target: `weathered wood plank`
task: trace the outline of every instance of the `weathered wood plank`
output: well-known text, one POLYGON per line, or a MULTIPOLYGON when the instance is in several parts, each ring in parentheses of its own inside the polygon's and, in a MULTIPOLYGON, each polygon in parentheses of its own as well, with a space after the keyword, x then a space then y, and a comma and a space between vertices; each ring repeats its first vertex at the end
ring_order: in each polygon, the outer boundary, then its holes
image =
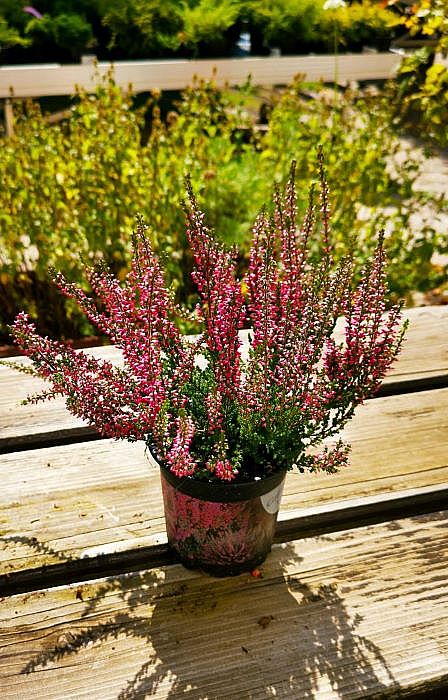
MULTIPOLYGON (((389 521, 393 519, 426 515, 448 508, 448 486, 408 490, 402 493, 372 498, 355 499, 341 503, 332 504, 331 510, 323 506, 313 509, 281 512, 274 537, 274 544, 288 543, 295 539, 316 536, 389 521)), ((93 580, 95 579, 127 574, 146 568, 153 568, 175 564, 180 562, 165 540, 164 542, 143 547, 139 546, 130 549, 109 551, 80 558, 65 559, 61 556, 61 561, 0 575, 0 596, 7 596, 93 580)))
POLYGON ((409 326, 402 352, 383 383, 385 385, 392 385, 402 381, 412 384, 420 380, 426 380, 432 377, 448 376, 448 347, 447 343, 448 331, 448 306, 423 307, 405 310, 403 316, 409 320, 409 326))
MULTIPOLYGON (((23 406, 19 403, 29 395, 41 391, 44 384, 36 379, 19 373, 7 367, 0 365, 0 450, 15 450, 30 446, 52 444, 67 439, 78 440, 92 434, 92 430, 66 412, 64 401, 59 400, 33 405, 23 406)), ((405 315, 410 321, 410 326, 403 351, 383 384, 393 393, 396 384, 406 385, 410 391, 416 382, 430 382, 436 377, 444 377, 448 383, 448 347, 446 341, 448 334, 448 307, 424 307, 405 311, 405 315)), ((103 347, 88 351, 114 362, 119 356, 114 347, 103 347)))
MULTIPOLYGON (((0 459, 0 575, 76 558, 164 543, 164 523, 158 471, 150 467, 142 445, 103 440, 95 442, 5 454, 0 459)), ((353 505, 352 500, 368 502, 391 494, 400 497, 414 490, 448 486, 448 389, 371 400, 362 406, 343 434, 353 445, 352 466, 336 475, 312 475, 288 474, 280 517, 298 517, 313 513, 320 507, 329 510, 353 505)))
POLYGON ((444 686, 448 679, 448 513, 421 516, 294 542, 275 547, 258 578, 246 574, 232 579, 212 579, 175 565, 89 583, 19 595, 4 599, 0 608, 0 688, 2 700, 28 699, 45 696, 46 700, 65 698, 138 699, 146 697, 175 699, 186 696, 206 700, 279 697, 330 700, 337 698, 404 697, 417 688, 422 691, 444 686))
MULTIPOLYGON (((92 430, 81 421, 72 416, 65 408, 65 401, 59 398, 37 404, 22 405, 21 402, 31 395, 38 394, 47 386, 45 382, 34 377, 20 373, 0 363, 0 451, 10 449, 20 449, 32 443, 52 444, 52 441, 62 441, 66 438, 79 439, 91 434, 92 430)), ((86 351, 100 358, 115 362, 119 360, 119 354, 113 346, 105 346, 86 351)), ((30 364, 26 358, 14 357, 11 361, 18 362, 26 365, 30 364)))
MULTIPOLYGON (((195 78, 214 80, 218 86, 244 84, 250 76, 253 85, 286 85, 299 73, 304 75, 306 80, 314 82, 319 80, 334 81, 335 61, 332 55, 309 56, 262 57, 254 58, 182 60, 126 61, 113 63, 114 78, 117 84, 125 89, 131 84, 136 93, 157 89, 168 90, 179 90, 191 85, 195 78)), ((76 85, 92 92, 102 76, 107 76, 112 67, 110 63, 100 62, 96 65, 50 65, 6 66, 0 67, 0 98, 8 98, 12 92, 17 97, 33 97, 74 94, 76 85)), ((389 53, 347 54, 338 56, 338 79, 341 82, 390 78, 401 61, 400 55, 389 53)))

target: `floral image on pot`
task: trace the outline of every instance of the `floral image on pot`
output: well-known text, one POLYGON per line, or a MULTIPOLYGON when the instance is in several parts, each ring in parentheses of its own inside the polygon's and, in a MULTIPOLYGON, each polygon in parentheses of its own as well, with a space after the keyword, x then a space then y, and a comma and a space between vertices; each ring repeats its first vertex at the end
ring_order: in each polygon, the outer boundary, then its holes
POLYGON ((161 473, 165 518, 168 541, 185 566, 202 570, 215 575, 233 575, 255 568, 262 563, 271 549, 284 482, 285 473, 280 473, 238 489, 232 485, 219 488, 212 484, 207 489, 199 482, 192 480, 187 484, 162 468, 161 473))
MULTIPOLYGON (((255 487, 272 477, 282 478, 287 470, 334 472, 348 463, 349 446, 337 437, 340 430, 353 415, 356 407, 375 392, 401 348, 405 327, 401 325, 401 304, 388 307, 383 236, 380 232, 376 249, 360 277, 356 265, 356 245, 348 256, 338 260, 333 254, 329 195, 321 152, 318 159, 319 201, 312 186, 302 225, 297 223, 294 163, 284 193, 276 187, 272 215, 263 210, 255 221, 247 274, 239 277, 237 251, 228 251, 208 229, 189 182, 184 206, 193 265, 192 278, 197 288, 197 303, 191 317, 198 325, 199 335, 194 338, 183 337, 176 319, 186 316, 175 303, 144 225, 140 220, 133 238, 134 251, 131 269, 122 283, 101 265, 85 267, 93 297, 55 271, 52 277, 63 293, 76 300, 91 322, 120 349, 123 363, 118 366, 39 335, 26 314, 18 314, 12 328, 17 344, 33 362, 34 373, 52 382, 49 390, 30 401, 62 395, 70 412, 94 426, 101 435, 146 443, 160 465, 162 474, 179 480, 175 487, 189 497, 179 501, 179 513, 175 515, 171 489, 164 486, 168 508, 167 527, 176 533, 177 549, 193 565, 201 566, 215 547, 215 559, 253 566, 254 551, 251 544, 241 542, 244 529, 250 538, 264 537, 266 514, 276 506, 264 507, 261 499, 261 526, 252 519, 254 505, 240 506, 242 522, 237 525, 233 503, 244 500, 244 487, 255 487), (229 508, 197 504, 188 488, 192 484, 208 491, 199 498, 206 502, 231 502, 229 508), (338 319, 343 323, 344 339, 338 343, 332 334, 338 319), (191 535, 195 520, 211 534, 191 535), (203 550, 194 563, 192 553, 201 543, 203 550), (242 330, 248 337, 243 345, 242 330)), ((273 487, 269 486, 258 497, 268 494, 273 487)))

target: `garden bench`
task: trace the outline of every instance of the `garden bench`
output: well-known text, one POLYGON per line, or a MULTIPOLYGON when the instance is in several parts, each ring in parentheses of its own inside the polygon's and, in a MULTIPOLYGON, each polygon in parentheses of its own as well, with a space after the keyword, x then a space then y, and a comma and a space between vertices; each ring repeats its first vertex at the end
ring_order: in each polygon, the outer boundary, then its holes
MULTIPOLYGON (((65 411, 62 401, 19 407, 19 400, 39 389, 40 381, 0 366, 0 697, 4 700, 51 699, 167 698, 236 699, 245 698, 320 698, 448 697, 448 307, 409 309, 410 327, 404 349, 377 397, 361 406, 343 434, 353 444, 351 467, 333 476, 288 474, 273 551, 261 569, 234 578, 217 579, 184 569, 167 549, 158 472, 150 467, 141 445, 102 440, 65 411)), ((93 353, 113 359, 118 355, 113 346, 91 349, 93 353)))

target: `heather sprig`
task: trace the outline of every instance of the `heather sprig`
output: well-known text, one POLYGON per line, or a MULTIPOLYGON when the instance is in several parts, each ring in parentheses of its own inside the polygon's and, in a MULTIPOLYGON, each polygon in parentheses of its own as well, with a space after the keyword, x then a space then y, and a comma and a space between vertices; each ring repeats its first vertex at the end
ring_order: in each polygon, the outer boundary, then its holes
POLYGON ((116 366, 39 335, 27 316, 19 313, 12 328, 17 343, 32 360, 35 373, 51 382, 52 388, 39 397, 65 396, 68 409, 107 436, 145 441, 163 465, 181 477, 215 481, 250 480, 295 466, 301 470, 334 472, 348 461, 349 447, 339 439, 333 446, 329 443, 364 400, 375 392, 400 350, 404 332, 400 319, 400 305, 387 308, 386 264, 383 233, 358 285, 354 283, 355 267, 352 255, 337 261, 332 256, 329 192, 321 152, 318 159, 319 199, 313 186, 302 225, 297 224, 294 162, 284 193, 275 190, 273 216, 262 210, 254 224, 248 271, 243 279, 238 278, 236 252, 226 250, 206 225, 188 180, 185 207, 188 239, 194 262, 192 277, 197 287, 199 300, 195 315, 203 327, 197 339, 185 339, 176 325, 178 311, 165 282, 163 269, 151 245, 144 223, 140 220, 133 238, 133 257, 130 272, 121 283, 104 266, 86 267, 86 275, 93 293, 91 297, 59 273, 53 272, 53 278, 62 293, 75 300, 87 316, 122 352, 122 365, 116 366), (337 344, 333 334, 338 318, 344 325, 344 339, 337 344), (247 328, 247 343, 242 343, 242 328, 247 328))

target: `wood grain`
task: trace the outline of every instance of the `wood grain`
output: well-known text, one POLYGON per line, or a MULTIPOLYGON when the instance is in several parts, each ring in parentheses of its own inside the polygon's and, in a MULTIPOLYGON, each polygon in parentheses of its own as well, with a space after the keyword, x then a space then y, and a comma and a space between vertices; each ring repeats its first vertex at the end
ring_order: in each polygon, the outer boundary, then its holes
MULTIPOLYGON (((44 383, 32 377, 21 374, 7 367, 0 365, 0 450, 15 450, 24 448, 28 445, 52 444, 67 439, 80 440, 93 432, 79 420, 69 414, 62 399, 35 405, 24 406, 19 403, 30 394, 38 393, 44 387, 44 383)), ((393 391, 394 383, 406 383, 412 391, 412 383, 424 381, 428 382, 436 377, 445 377, 448 384, 448 307, 424 307, 405 311, 405 316, 411 321, 403 351, 383 383, 393 391)), ((86 351, 111 361, 118 361, 119 353, 112 347, 104 347, 86 351)))
MULTIPOLYGON (((75 558, 156 545, 166 541, 158 470, 150 465, 141 445, 107 440, 5 454, 0 457, 0 575, 75 558)), ((316 475, 288 474, 281 509, 281 518, 304 516, 316 512, 316 507, 328 510, 351 505, 352 500, 369 502, 390 496, 400 497, 417 489, 448 486, 448 388, 434 391, 371 400, 362 406, 343 434, 353 445, 352 466, 335 475, 316 475)))
POLYGON ((5 599, 0 607, 0 693, 3 700, 70 699, 113 700, 152 698, 176 700, 186 696, 199 700, 259 700, 273 697, 330 700, 337 698, 403 697, 415 690, 441 688, 448 679, 448 513, 420 516, 276 546, 257 578, 246 574, 232 579, 212 579, 176 565, 90 583, 34 592, 5 599))
MULTIPOLYGON (((80 420, 72 416, 65 408, 65 401, 61 398, 36 404, 22 405, 21 402, 31 395, 39 394, 48 386, 44 381, 29 375, 23 374, 7 366, 0 364, 0 451, 7 449, 20 449, 32 441, 36 441, 44 444, 53 440, 60 441, 69 436, 73 439, 79 438, 92 432, 90 428, 80 420)), ((93 354, 99 358, 114 362, 119 362, 119 353, 112 345, 83 351, 89 354, 93 354)), ((14 357, 10 361, 22 364, 26 366, 31 364, 27 359, 14 357)))

